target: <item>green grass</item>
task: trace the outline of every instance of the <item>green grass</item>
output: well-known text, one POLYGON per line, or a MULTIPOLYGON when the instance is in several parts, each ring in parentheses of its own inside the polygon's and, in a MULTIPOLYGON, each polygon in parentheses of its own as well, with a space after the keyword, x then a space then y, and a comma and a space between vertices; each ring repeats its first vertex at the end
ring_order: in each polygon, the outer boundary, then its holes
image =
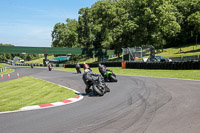
POLYGON ((187 79, 191 79, 200 80, 200 70, 154 70, 138 69, 130 69, 114 68, 108 68, 110 69, 117 74, 124 75, 129 75, 144 76, 159 77, 174 78, 187 79))
POLYGON ((18 79, 0 83, 0 112, 5 111, 17 110, 25 106, 44 104, 61 101, 78 95, 73 92, 73 91, 57 85, 55 84, 44 81, 31 77, 24 77, 18 79))
POLYGON ((197 45, 198 46, 196 49, 196 45, 195 45, 192 45, 188 46, 174 48, 170 48, 164 49, 164 52, 157 54, 155 55, 158 56, 162 56, 170 58, 171 57, 176 57, 187 56, 191 56, 200 55, 200 45, 197 45))
MULTIPOLYGON (((43 64, 43 61, 44 57, 41 57, 41 58, 34 60, 29 61, 25 61, 25 63, 29 63, 38 64, 43 64)), ((51 56, 47 56, 47 59, 51 59, 55 58, 52 54, 51 56)))
POLYGON ((0 63, 0 68, 4 68, 4 67, 3 63, 0 63))
MULTIPOLYGON (((200 70, 156 70, 140 69, 123 69, 120 67, 106 67, 111 70, 116 74, 119 75, 130 75, 141 76, 158 77, 175 78, 185 79, 189 79, 200 80, 200 70)), ((76 72, 75 68, 56 68, 56 70, 60 70, 76 72)), ((92 71, 95 73, 99 73, 98 68, 92 68, 92 71)), ((84 72, 83 69, 82 70, 81 68, 82 72, 84 72)))

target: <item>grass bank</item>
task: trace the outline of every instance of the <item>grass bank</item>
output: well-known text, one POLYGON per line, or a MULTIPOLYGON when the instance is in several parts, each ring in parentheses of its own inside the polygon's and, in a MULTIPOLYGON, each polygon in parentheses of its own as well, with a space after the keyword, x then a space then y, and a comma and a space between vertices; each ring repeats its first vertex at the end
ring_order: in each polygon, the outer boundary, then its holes
POLYGON ((176 57, 187 56, 191 56, 200 55, 200 45, 197 45, 197 48, 196 45, 187 45, 189 46, 185 46, 174 48, 170 48, 164 49, 164 51, 160 53, 156 54, 156 56, 162 56, 170 58, 171 57, 176 57))
MULTIPOLYGON (((43 59, 46 58, 42 56, 41 58, 29 61, 25 61, 25 63, 29 63, 32 64, 30 63, 37 64, 42 64, 43 63, 43 59)), ((47 59, 51 59, 56 58, 52 55, 48 56, 47 55, 47 59)))
POLYGON ((43 104, 61 101, 78 95, 74 93, 74 92, 58 85, 44 81, 31 77, 24 77, 18 79, 0 83, 0 112, 7 111, 16 110, 26 106, 34 105, 43 104))
POLYGON ((4 66, 1 62, 0 64, 0 68, 4 68, 4 66))

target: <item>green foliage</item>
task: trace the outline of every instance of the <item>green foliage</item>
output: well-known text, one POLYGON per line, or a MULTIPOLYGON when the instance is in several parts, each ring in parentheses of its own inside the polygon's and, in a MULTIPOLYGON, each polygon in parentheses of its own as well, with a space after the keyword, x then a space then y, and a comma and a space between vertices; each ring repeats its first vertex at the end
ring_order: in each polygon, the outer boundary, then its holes
POLYGON ((55 47, 77 47, 79 46, 77 42, 78 42, 78 35, 77 30, 78 22, 74 19, 69 19, 69 18, 65 21, 67 22, 66 24, 62 23, 57 23, 54 27, 52 34, 52 41, 53 39, 52 46, 55 47))
MULTIPOLYGON (((8 59, 12 59, 12 54, 8 53, 4 54, 6 53, 0 53, 0 61, 6 61, 8 59)), ((0 43, 0 46, 13 46, 15 45, 8 44, 4 44, 0 43)))
POLYGON ((114 49, 120 51, 122 47, 128 47, 139 46, 152 45, 157 48, 165 46, 167 47, 180 45, 188 43, 194 43, 194 39, 200 32, 200 0, 132 0, 100 0, 93 4, 91 8, 86 7, 79 10, 79 17, 78 22, 75 20, 69 20, 68 18, 67 24, 59 23, 55 25, 54 30, 52 34, 53 39, 52 46, 57 47, 57 46, 64 47, 74 47, 79 46, 85 48, 99 48, 114 49))

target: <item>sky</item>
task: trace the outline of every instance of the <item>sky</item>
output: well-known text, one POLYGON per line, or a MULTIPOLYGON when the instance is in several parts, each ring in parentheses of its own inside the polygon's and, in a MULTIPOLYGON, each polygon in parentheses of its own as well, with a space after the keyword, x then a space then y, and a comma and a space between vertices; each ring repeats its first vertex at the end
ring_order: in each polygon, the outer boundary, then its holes
POLYGON ((52 38, 51 37, 51 33, 55 24, 58 23, 66 23, 66 18, 74 19, 78 20, 78 12, 80 8, 90 7, 99 0, 0 0, 0 43, 7 44, 11 44, 16 46, 45 47, 51 47, 52 38))

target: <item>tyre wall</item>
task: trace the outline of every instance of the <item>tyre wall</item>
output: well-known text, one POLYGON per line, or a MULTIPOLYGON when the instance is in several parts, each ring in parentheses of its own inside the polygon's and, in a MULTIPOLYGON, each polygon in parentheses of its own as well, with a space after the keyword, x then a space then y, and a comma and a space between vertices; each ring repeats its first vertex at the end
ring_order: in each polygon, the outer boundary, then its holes
MULTIPOLYGON (((118 62, 101 62, 101 64, 102 64, 108 67, 122 67, 122 63, 124 65, 125 63, 125 67, 131 69, 157 69, 174 70, 191 70, 196 69, 196 70, 200 69, 200 61, 186 61, 184 62, 124 62, 126 63, 118 62)), ((59 65, 55 65, 54 67, 74 68, 75 68, 75 64, 61 64, 59 65)), ((99 63, 89 63, 87 64, 91 67, 98 67, 98 65, 99 63)), ((30 64, 14 64, 17 66, 30 66, 30 64)), ((47 65, 39 64, 32 64, 35 66, 45 66, 47 65)), ((83 68, 83 64, 80 64, 81 68, 83 68)))

